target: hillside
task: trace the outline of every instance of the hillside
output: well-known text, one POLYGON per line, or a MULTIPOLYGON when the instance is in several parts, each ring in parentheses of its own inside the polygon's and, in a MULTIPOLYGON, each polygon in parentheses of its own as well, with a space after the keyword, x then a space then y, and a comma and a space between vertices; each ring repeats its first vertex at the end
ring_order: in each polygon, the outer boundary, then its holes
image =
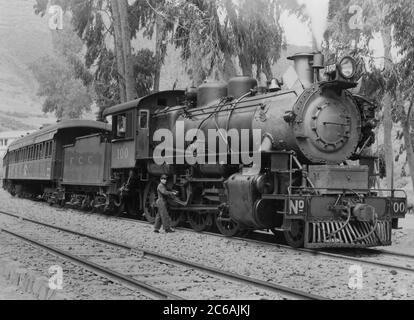
POLYGON ((46 19, 42 19, 33 13, 33 8, 34 0, 0 0, 0 131, 22 129, 32 129, 36 128, 43 123, 53 121, 53 119, 46 118, 41 111, 42 101, 36 95, 37 87, 37 83, 28 67, 28 65, 46 54, 53 54, 50 35, 46 19))

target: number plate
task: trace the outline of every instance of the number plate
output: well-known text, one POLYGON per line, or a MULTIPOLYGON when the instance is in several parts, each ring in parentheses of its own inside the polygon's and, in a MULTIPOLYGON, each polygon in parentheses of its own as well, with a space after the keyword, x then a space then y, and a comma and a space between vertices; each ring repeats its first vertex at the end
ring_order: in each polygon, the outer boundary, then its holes
POLYGON ((305 214, 306 210, 306 200, 303 198, 290 198, 289 201, 289 215, 294 216, 302 216, 305 214))
POLYGON ((393 215, 405 215, 407 212, 407 203, 405 199, 397 200, 399 199, 395 199, 391 201, 391 210, 393 215))
POLYGON ((325 73, 330 74, 335 73, 337 69, 336 64, 331 64, 333 65, 329 65, 325 67, 325 73))

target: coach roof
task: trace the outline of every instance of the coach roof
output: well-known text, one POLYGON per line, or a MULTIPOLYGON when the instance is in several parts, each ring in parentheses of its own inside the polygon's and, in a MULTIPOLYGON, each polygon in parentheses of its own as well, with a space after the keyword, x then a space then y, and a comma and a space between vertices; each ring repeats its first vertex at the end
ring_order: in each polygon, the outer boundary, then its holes
POLYGON ((182 96, 185 94, 185 90, 171 90, 167 91, 162 91, 148 95, 138 99, 114 106, 107 109, 103 111, 103 117, 105 117, 121 113, 132 109, 137 108, 144 104, 146 102, 156 98, 157 97, 172 96, 176 95, 177 97, 182 96))
POLYGON ((50 140, 55 136, 55 134, 62 130, 77 128, 89 128, 93 129, 111 131, 111 126, 105 123, 96 121, 88 120, 66 120, 50 125, 43 128, 31 134, 21 138, 13 142, 9 147, 9 151, 17 150, 17 149, 50 140))

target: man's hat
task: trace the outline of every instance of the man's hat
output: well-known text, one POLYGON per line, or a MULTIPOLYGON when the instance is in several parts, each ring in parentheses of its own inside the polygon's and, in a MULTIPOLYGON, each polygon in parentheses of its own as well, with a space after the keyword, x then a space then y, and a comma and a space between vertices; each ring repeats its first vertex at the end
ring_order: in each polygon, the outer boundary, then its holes
POLYGON ((166 179, 167 180, 168 179, 167 174, 166 176, 165 174, 161 176, 161 180, 166 179))

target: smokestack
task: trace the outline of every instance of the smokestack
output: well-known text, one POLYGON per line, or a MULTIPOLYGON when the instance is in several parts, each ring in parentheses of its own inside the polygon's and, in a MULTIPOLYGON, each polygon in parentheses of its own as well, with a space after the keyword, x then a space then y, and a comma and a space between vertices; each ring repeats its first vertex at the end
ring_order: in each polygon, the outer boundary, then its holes
POLYGON ((305 89, 310 87, 316 82, 320 81, 319 76, 319 70, 324 68, 324 57, 322 53, 318 52, 316 53, 300 53, 290 57, 287 59, 294 61, 294 67, 298 77, 300 81, 305 89))
POLYGON ((309 53, 299 53, 287 58, 290 60, 294 61, 294 67, 298 77, 302 85, 305 89, 310 87, 313 83, 314 79, 314 72, 312 66, 313 54, 309 53))

